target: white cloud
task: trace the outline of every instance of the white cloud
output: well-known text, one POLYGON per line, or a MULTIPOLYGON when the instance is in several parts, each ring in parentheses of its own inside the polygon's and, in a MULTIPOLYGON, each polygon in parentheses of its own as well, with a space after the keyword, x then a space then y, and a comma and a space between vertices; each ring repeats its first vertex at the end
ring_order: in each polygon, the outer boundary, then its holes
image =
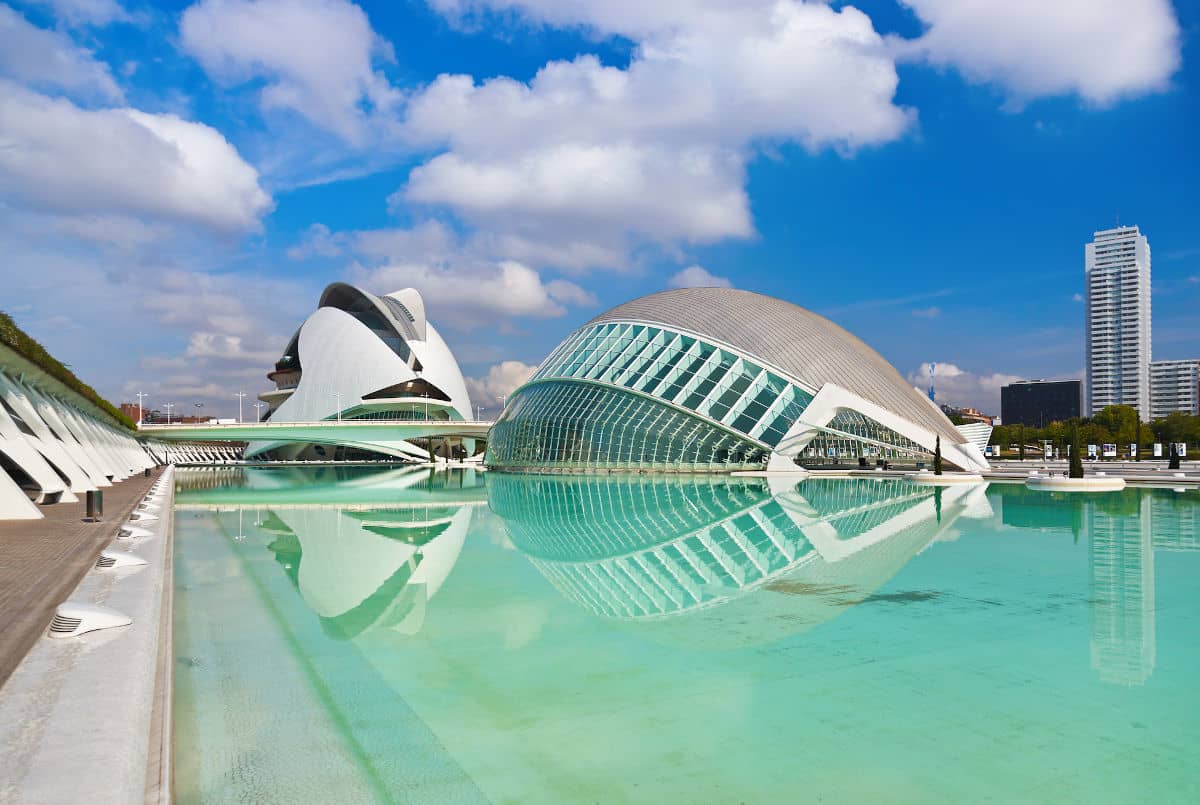
POLYGON ((915 309, 911 311, 913 316, 919 318, 933 319, 939 317, 942 312, 941 308, 936 306, 932 306, 928 307, 915 309))
POLYGON ((311 225, 300 243, 288 250, 290 256, 300 259, 316 255, 331 257, 346 255, 355 259, 348 273, 351 281, 382 293, 410 286, 420 290, 433 319, 465 330, 513 317, 545 318, 563 316, 569 306, 590 306, 598 303, 594 296, 575 283, 562 279, 544 279, 541 272, 520 261, 496 258, 488 249, 488 241, 464 240, 441 221, 429 220, 404 228, 333 232, 323 224, 311 225))
POLYGON ((84 96, 119 101, 123 96, 107 65, 95 59, 91 53, 79 47, 65 34, 36 27, 9 6, 0 4, 0 76, 6 76, 22 83, 41 88, 54 88, 84 96))
POLYGON ((753 235, 744 168, 760 145, 787 141, 814 151, 830 147, 844 153, 894 140, 907 130, 913 115, 893 102, 898 79, 890 56, 868 17, 855 9, 791 1, 732 3, 549 2, 496 0, 483 3, 435 2, 448 16, 479 8, 514 10, 536 22, 562 26, 581 25, 631 38, 637 44, 628 68, 604 66, 592 55, 548 63, 527 83, 503 77, 477 82, 469 76, 445 75, 411 97, 403 132, 414 146, 443 150, 413 172, 398 199, 448 207, 499 243, 522 249, 521 258, 564 269, 622 266, 630 250, 645 242, 670 247, 679 242, 700 243, 753 235))
POLYGON ((104 26, 114 22, 125 22, 131 20, 131 15, 115 0, 34 0, 40 4, 52 7, 55 17, 66 24, 74 26, 90 25, 95 26, 104 26))
POLYGON ((260 220, 274 205, 258 184, 258 174, 215 129, 168 114, 148 114, 132 109, 85 110, 64 99, 52 99, 0 80, 0 200, 7 199, 40 212, 61 215, 129 215, 147 219, 199 225, 223 231, 257 231, 260 220))
POLYGON ((341 255, 344 251, 343 245, 339 242, 340 238, 334 236, 330 229, 323 224, 315 223, 306 230, 300 242, 288 249, 286 253, 289 258, 295 260, 304 260, 314 257, 335 257, 341 255))
POLYGON ((513 360, 506 360, 490 367, 486 375, 481 378, 465 378, 472 401, 477 405, 497 408, 501 403, 501 399, 506 397, 531 377, 538 367, 513 360))
MULTIPOLYGON (((422 261, 427 262, 444 262, 459 254, 461 248, 458 237, 445 225, 438 221, 431 220, 417 224, 410 228, 391 228, 353 232, 348 236, 354 251, 369 258, 406 262, 422 261)), ((346 238, 342 233, 334 238, 346 238)))
POLYGON ((594 144, 562 143, 539 150, 513 153, 510 159, 494 159, 489 156, 469 158, 457 153, 445 153, 412 171, 404 196, 410 201, 448 205, 471 219, 510 218, 515 212, 540 219, 584 219, 602 230, 637 229, 654 238, 711 241, 733 236, 745 237, 752 233, 748 201, 744 191, 741 158, 700 146, 680 151, 660 147, 627 143, 594 144))
POLYGON ((279 350, 247 350, 242 336, 208 332, 192 332, 184 355, 189 358, 212 358, 225 361, 249 363, 262 367, 268 367, 278 358, 279 350))
MULTIPOLYGON (((979 374, 967 371, 951 363, 935 362, 934 379, 936 401, 940 404, 975 407, 987 413, 999 413, 1000 387, 1021 380, 1020 376, 999 373, 979 374)), ((929 385, 929 364, 924 364, 909 374, 908 381, 923 392, 929 385)))
POLYGON ((668 281, 668 287, 673 288, 700 287, 732 287, 731 281, 727 278, 714 275, 699 265, 692 265, 681 270, 670 277, 668 281))
POLYGON ((370 269, 357 265, 350 271, 351 281, 380 292, 387 292, 406 287, 419 288, 432 318, 465 329, 484 326, 496 326, 496 320, 525 316, 539 318, 559 317, 565 314, 567 305, 595 300, 576 284, 561 280, 544 282, 536 270, 515 261, 502 261, 498 263, 465 261, 457 264, 437 266, 426 263, 389 263, 370 269))
POLYGON ((402 97, 374 67, 375 62, 395 60, 391 46, 374 32, 363 9, 345 0, 202 0, 184 11, 180 25, 182 47, 196 58, 213 79, 229 87, 261 79, 266 81, 259 98, 264 110, 289 109, 305 117, 310 123, 356 145, 366 144, 370 128, 388 120, 402 97))
POLYGON ((1018 103, 1037 97, 1076 94, 1094 104, 1107 105, 1121 98, 1164 89, 1181 62, 1179 25, 1169 0, 1009 0, 1005 2, 965 2, 961 0, 903 0, 928 27, 919 39, 891 41, 900 55, 958 69, 971 81, 999 85, 1018 103))
POLYGON ((1082 294, 1078 293, 1072 294, 1072 301, 1077 302, 1083 302, 1084 298, 1082 294))

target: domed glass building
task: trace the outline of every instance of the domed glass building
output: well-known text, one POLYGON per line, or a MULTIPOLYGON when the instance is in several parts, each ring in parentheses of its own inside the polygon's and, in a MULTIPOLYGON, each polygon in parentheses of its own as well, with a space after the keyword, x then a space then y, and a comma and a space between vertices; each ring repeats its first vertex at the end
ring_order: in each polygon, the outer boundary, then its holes
POLYGON ((552 352, 529 381, 513 393, 490 435, 486 462, 496 469, 552 471, 637 470, 708 472, 830 464, 857 464, 859 459, 929 460, 939 440, 946 465, 972 471, 986 467, 982 453, 940 411, 876 352, 849 332, 819 315, 782 300, 750 292, 724 288, 686 288, 651 294, 615 307, 579 328, 552 352))

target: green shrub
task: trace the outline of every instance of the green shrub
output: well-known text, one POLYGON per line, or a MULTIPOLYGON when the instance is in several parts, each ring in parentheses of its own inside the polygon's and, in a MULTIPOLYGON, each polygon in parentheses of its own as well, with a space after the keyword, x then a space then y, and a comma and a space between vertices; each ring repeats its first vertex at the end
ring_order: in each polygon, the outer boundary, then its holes
POLYGON ((99 408, 121 426, 131 430, 136 429, 133 421, 123 414, 88 385, 79 380, 73 373, 57 360, 39 343, 20 329, 8 314, 0 312, 0 342, 99 408))

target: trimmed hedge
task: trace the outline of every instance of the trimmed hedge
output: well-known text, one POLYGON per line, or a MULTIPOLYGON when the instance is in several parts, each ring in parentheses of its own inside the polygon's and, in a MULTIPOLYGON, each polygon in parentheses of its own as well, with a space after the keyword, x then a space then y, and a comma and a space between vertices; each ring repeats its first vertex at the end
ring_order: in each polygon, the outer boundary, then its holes
POLYGON ((77 378, 73 373, 57 360, 40 344, 20 329, 9 314, 0 312, 0 342, 38 367, 95 405, 123 427, 132 430, 136 429, 135 423, 89 386, 77 378))

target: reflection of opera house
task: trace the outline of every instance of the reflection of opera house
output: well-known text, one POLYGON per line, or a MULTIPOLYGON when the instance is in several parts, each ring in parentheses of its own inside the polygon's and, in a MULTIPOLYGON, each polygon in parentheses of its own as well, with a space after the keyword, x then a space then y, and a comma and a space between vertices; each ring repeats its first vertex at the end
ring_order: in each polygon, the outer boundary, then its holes
MULTIPOLYGON (((286 422, 309 422, 323 420, 428 420, 461 421, 471 419, 472 407, 458 363, 439 333, 426 318, 423 299, 413 288, 378 296, 344 283, 335 283, 324 289, 317 309, 294 334, 269 377, 277 388, 259 396, 269 407, 264 419, 286 422)), ((432 448, 442 454, 475 452, 472 438, 429 444, 423 440, 348 442, 335 446, 255 442, 246 451, 247 458, 317 459, 391 456, 418 459, 427 458, 432 448)))
POLYGON ((805 309, 772 297, 724 288, 686 288, 653 294, 620 305, 581 327, 553 351, 530 380, 513 394, 490 435, 487 464, 501 469, 562 470, 642 469, 703 472, 857 462, 861 459, 919 460, 931 457, 939 441, 946 464, 971 472, 987 466, 979 448, 875 351, 841 327, 805 309))
POLYGON ((482 480, 470 469, 433 474, 418 467, 368 474, 342 473, 340 478, 322 478, 322 470, 272 470, 278 481, 269 476, 252 476, 260 486, 246 489, 236 467, 186 477, 179 501, 179 509, 225 509, 232 504, 257 516, 253 525, 306 604, 318 616, 323 632, 339 640, 349 640, 371 631, 386 629, 408 635, 420 631, 428 601, 434 597, 455 565, 470 526, 473 510, 484 502, 482 480))
POLYGON ((489 478, 489 503, 505 521, 511 540, 565 597, 600 616, 648 623, 669 620, 671 630, 685 630, 695 621, 695 638, 704 642, 730 643, 767 641, 824 622, 868 598, 960 516, 989 516, 984 485, 943 489, 901 480, 851 479, 807 480, 768 486, 760 479, 564 476, 533 483, 527 478, 498 475, 489 478), (706 616, 721 619, 714 629, 706 616))

